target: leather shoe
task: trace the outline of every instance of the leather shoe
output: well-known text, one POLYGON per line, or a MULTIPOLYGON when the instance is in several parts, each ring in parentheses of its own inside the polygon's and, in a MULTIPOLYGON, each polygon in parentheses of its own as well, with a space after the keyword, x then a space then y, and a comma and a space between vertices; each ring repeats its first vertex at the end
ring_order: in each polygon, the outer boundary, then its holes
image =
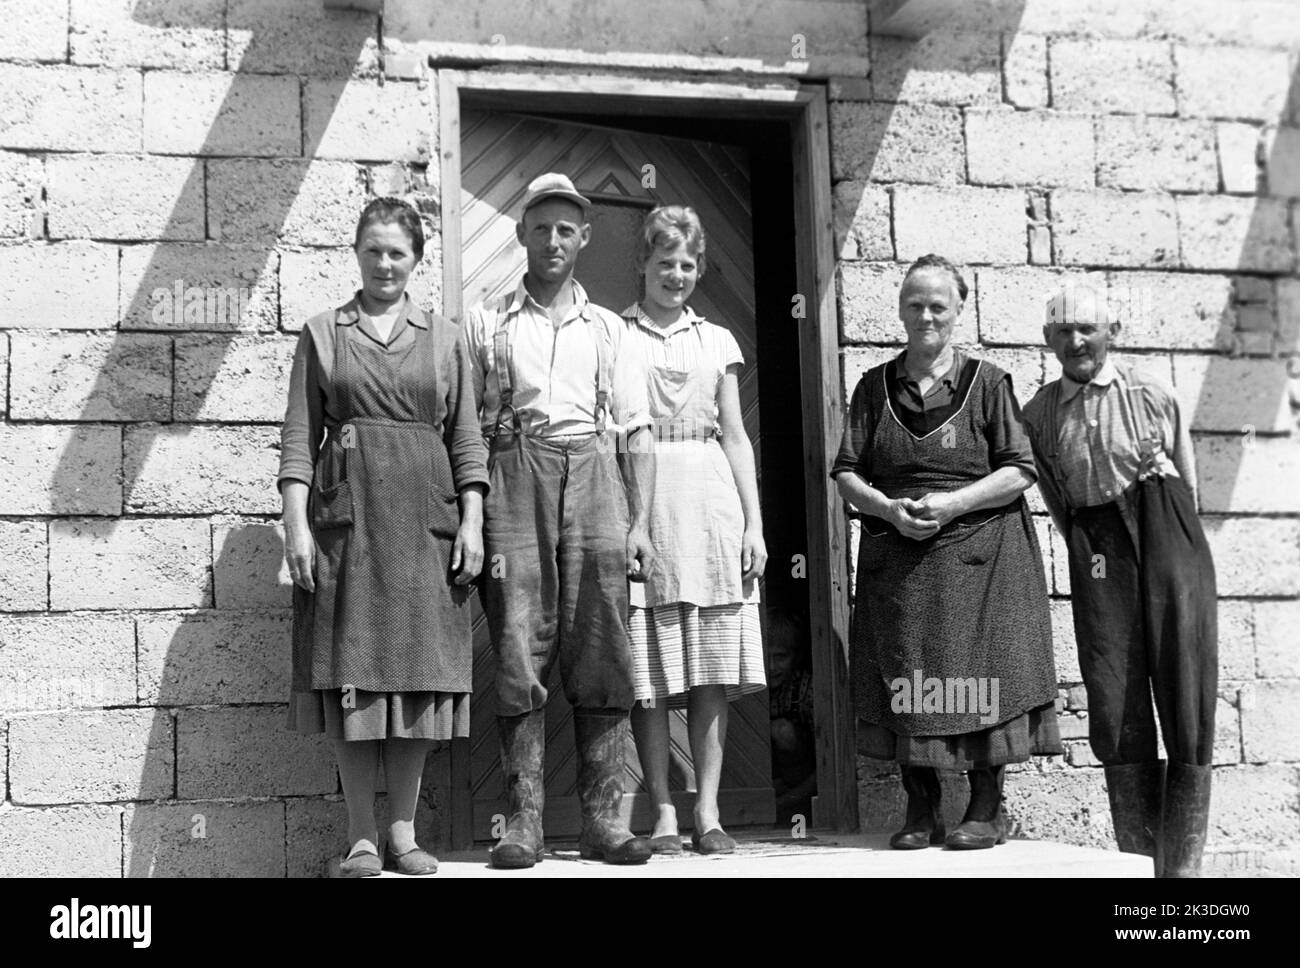
POLYGON ((339 878, 355 878, 377 876, 382 872, 383 866, 377 853, 370 851, 361 851, 344 858, 341 862, 339 868, 339 878))
POLYGON ((435 873, 438 869, 438 861, 433 855, 418 847, 401 854, 395 854, 386 844, 385 849, 385 867, 405 875, 426 875, 435 873))
POLYGON ((656 837, 650 837, 649 841, 652 853, 657 854, 679 854, 683 852, 682 841, 680 835, 663 835, 656 837))
POLYGON ((958 850, 988 849, 996 845, 1004 844, 1006 840, 1006 826, 1005 817, 999 808, 996 818, 990 821, 965 820, 947 836, 945 843, 947 848, 958 850))
POLYGON ((736 842, 720 828, 713 828, 701 835, 697 832, 692 834, 692 847, 701 854, 710 854, 733 853, 736 848, 736 842))

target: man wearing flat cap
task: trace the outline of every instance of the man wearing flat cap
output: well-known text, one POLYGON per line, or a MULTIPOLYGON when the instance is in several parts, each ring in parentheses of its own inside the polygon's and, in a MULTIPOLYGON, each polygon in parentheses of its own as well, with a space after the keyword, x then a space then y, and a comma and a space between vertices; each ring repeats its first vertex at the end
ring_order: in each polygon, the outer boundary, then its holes
POLYGON ((634 837, 619 816, 628 716, 634 697, 627 629, 628 580, 643 580, 654 562, 647 527, 654 478, 646 368, 618 315, 592 303, 573 276, 578 254, 590 241, 589 202, 565 175, 547 172, 528 184, 515 234, 527 252, 527 271, 512 291, 471 310, 465 322, 482 430, 490 442, 490 491, 485 506, 485 608, 497 663, 495 687, 502 762, 510 805, 506 829, 490 853, 493 867, 530 867, 542 858, 546 705, 550 672, 558 660, 565 695, 573 708, 582 824, 580 855, 613 863, 642 863, 651 855, 648 840, 634 837))
POLYGON ((1187 418, 1166 382, 1110 357, 1109 349, 1121 327, 1104 294, 1083 285, 1060 290, 1047 300, 1044 339, 1062 364, 1063 377, 1044 386, 1024 409, 1044 500, 1067 544, 1076 640, 1087 695, 1091 747, 1104 766, 1117 844, 1121 850, 1153 856, 1157 877, 1199 877, 1208 822, 1217 684, 1217 598, 1214 565, 1196 510, 1196 479, 1187 418), (1159 759, 1156 718, 1169 763, 1159 759))

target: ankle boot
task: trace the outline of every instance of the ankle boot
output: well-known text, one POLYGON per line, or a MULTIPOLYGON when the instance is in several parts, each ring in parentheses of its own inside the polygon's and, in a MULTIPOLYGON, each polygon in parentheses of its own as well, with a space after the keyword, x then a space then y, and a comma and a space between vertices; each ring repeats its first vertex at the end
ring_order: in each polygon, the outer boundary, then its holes
POLYGON ((622 710, 596 710, 574 708, 573 712, 579 769, 577 786, 582 818, 582 827, 579 843, 580 856, 585 859, 600 859, 613 864, 645 863, 653 853, 648 840, 633 835, 621 818, 619 810, 623 793, 624 751, 629 715, 622 710))
POLYGON ((961 823, 946 839, 946 846, 951 849, 986 849, 1005 842, 1006 836, 1006 823, 1001 804, 1004 766, 967 771, 971 792, 967 810, 961 823))
POLYGON ((1117 847, 1122 852, 1139 854, 1155 859, 1157 855, 1165 777, 1165 763, 1162 759, 1140 763, 1104 766, 1104 770, 1117 847))
POLYGON ((908 850, 924 848, 932 844, 944 844, 945 830, 941 810, 941 785, 936 768, 901 765, 900 769, 903 786, 908 795, 906 817, 904 827, 893 835, 889 842, 891 848, 908 850))
POLYGON ((1163 816, 1159 842, 1161 848, 1157 864, 1157 876, 1168 878, 1199 878, 1208 825, 1212 767, 1182 763, 1170 760, 1167 768, 1163 802, 1163 816))
POLYGON ((544 801, 545 709, 514 717, 498 717, 502 769, 506 780, 509 814, 504 833, 490 852, 491 867, 506 869, 528 868, 541 861, 544 850, 542 820, 544 801))

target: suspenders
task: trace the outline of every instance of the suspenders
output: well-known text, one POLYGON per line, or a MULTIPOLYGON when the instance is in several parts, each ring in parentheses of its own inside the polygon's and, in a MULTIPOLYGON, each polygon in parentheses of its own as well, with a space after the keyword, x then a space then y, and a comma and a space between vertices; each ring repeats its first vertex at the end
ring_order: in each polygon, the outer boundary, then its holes
MULTIPOLYGON (((499 407, 493 437, 501 431, 502 420, 508 409, 511 415, 511 430, 516 434, 522 434, 523 430, 517 409, 513 406, 513 359, 509 325, 510 319, 518 314, 509 312, 514 293, 506 293, 498 304, 493 339, 495 365, 499 388, 499 407)), ((601 322, 589 313, 583 316, 595 341, 597 353, 597 374, 595 420, 595 431, 598 436, 605 433, 612 383, 612 348, 608 333, 601 322)))

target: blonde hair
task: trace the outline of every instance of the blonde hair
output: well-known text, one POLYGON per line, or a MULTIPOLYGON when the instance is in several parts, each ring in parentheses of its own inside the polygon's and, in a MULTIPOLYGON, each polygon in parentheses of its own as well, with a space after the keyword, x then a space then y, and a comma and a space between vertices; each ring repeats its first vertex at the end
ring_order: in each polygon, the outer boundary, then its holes
POLYGON ((639 236, 635 255, 637 272, 643 271, 657 247, 671 247, 684 243, 697 262, 698 276, 702 278, 705 271, 705 259, 706 239, 700 220, 694 209, 688 206, 671 205, 655 207, 644 219, 639 236))

